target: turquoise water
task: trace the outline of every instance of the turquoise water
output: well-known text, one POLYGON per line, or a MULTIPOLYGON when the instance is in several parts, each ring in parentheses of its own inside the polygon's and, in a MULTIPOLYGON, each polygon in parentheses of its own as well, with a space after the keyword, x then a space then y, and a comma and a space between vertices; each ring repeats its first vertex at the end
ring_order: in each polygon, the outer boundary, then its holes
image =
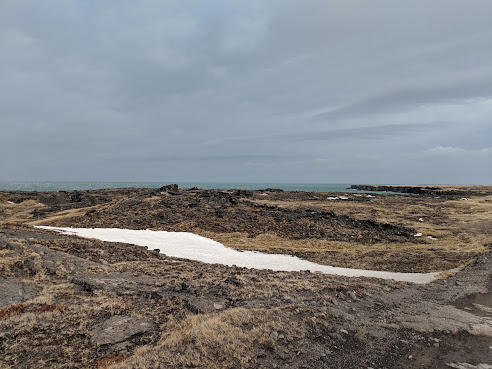
MULTIPOLYGON (((0 182, 0 190, 11 191, 62 191, 103 189, 114 188, 158 188, 164 185, 167 185, 174 182, 46 182, 0 182)), ((287 191, 302 191, 325 192, 350 192, 354 193, 367 191, 349 190, 350 184, 306 184, 284 183, 224 183, 202 182, 176 182, 180 188, 187 188, 196 187, 204 189, 245 189, 254 190, 270 188, 278 188, 287 191)))

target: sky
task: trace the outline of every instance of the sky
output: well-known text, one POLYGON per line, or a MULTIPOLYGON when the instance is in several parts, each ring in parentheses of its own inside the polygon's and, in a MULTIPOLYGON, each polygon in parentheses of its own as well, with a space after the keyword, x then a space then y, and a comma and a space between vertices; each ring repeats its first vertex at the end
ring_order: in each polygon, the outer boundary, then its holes
POLYGON ((207 1, 125 0, 1 0, 0 11, 0 181, 100 181, 330 183, 492 184, 492 2, 443 0, 388 1, 274 0, 211 0, 207 1))

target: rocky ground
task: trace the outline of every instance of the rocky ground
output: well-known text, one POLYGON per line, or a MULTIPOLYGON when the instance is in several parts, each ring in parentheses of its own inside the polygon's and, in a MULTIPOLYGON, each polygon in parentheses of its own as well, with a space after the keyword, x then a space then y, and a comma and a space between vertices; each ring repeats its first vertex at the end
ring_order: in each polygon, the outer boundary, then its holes
POLYGON ((492 258, 489 253, 492 240, 492 197, 484 192, 425 194, 417 196, 346 194, 347 199, 333 199, 341 194, 291 193, 274 190, 243 191, 184 190, 171 185, 160 189, 129 189, 47 193, 0 192, 0 368, 64 367, 85 368, 172 368, 177 367, 240 368, 492 368, 492 258), (208 236, 236 248, 293 254, 332 265, 403 271, 432 271, 462 268, 458 273, 448 273, 428 286, 373 279, 340 277, 306 272, 279 272, 212 265, 169 257, 132 245, 102 242, 32 228, 32 224, 80 227, 120 227, 138 229, 185 230, 208 236))

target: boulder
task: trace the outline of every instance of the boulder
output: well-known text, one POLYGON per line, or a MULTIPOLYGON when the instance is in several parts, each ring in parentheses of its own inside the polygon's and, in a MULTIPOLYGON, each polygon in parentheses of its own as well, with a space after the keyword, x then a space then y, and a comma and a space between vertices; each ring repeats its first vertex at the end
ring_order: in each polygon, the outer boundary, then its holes
POLYGON ((95 327, 91 332, 92 339, 99 345, 114 344, 128 340, 133 336, 155 330, 156 326, 152 320, 148 319, 135 317, 131 316, 115 315, 95 327))

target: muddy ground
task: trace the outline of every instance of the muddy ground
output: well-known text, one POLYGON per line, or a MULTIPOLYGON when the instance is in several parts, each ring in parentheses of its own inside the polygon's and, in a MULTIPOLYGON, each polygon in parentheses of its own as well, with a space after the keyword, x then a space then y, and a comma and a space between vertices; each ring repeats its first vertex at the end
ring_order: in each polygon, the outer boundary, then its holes
POLYGON ((160 189, 123 189, 48 193, 26 192, 0 192, 0 368, 54 368, 58 367, 171 368, 177 367, 238 368, 492 368, 492 258, 489 254, 492 243, 492 192, 467 190, 406 196, 390 194, 345 194, 346 199, 333 199, 342 194, 289 192, 275 190, 249 191, 183 190, 171 185, 160 189), (118 227, 141 229, 192 231, 236 248, 296 255, 328 265, 397 271, 447 271, 441 279, 424 286, 374 279, 341 277, 305 272, 278 272, 212 265, 167 257, 138 246, 84 239, 32 228, 33 224, 78 227, 118 227))

